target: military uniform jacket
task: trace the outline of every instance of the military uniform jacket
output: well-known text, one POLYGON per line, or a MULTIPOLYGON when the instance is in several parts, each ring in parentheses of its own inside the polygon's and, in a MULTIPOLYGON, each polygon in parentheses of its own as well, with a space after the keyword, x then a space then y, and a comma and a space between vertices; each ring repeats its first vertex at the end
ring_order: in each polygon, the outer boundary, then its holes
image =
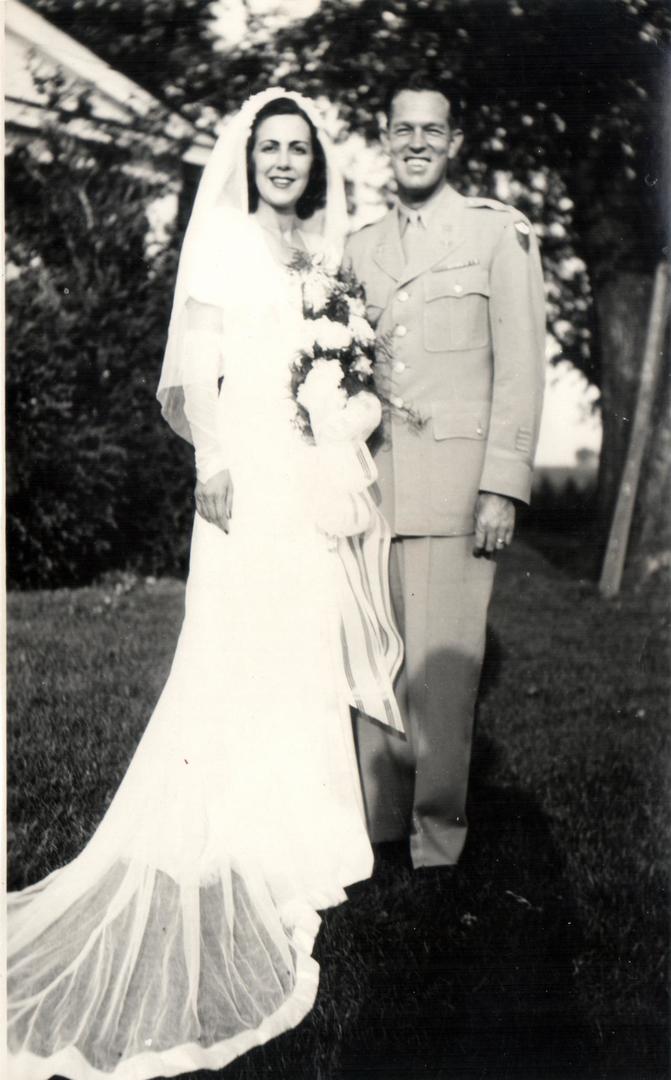
POLYGON ((473 532, 475 499, 481 489, 529 502, 533 457, 537 440, 544 383, 544 294, 539 252, 533 229, 522 213, 491 199, 464 197, 447 186, 434 207, 421 249, 406 265, 396 209, 349 238, 345 259, 365 287, 368 316, 382 345, 377 375, 382 393, 392 401, 376 455, 382 509, 396 534, 406 535, 461 535, 473 532), (409 408, 424 421, 419 430, 406 416, 409 408))

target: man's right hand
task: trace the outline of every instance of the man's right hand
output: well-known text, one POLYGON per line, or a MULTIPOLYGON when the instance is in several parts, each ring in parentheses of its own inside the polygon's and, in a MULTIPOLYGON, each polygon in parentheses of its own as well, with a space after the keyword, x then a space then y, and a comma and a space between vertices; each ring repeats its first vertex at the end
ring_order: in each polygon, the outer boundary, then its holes
POLYGON ((217 473, 205 482, 197 481, 195 489, 195 499, 197 511, 204 520, 221 528, 224 532, 228 533, 232 516, 233 494, 234 489, 230 471, 226 469, 217 473))

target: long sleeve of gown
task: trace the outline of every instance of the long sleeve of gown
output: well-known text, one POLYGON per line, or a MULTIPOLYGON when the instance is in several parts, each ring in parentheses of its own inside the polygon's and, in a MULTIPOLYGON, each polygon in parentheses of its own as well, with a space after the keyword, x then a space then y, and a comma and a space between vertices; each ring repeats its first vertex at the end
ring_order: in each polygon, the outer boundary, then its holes
POLYGON ((188 379, 184 386, 184 410, 190 426, 195 452, 196 471, 199 481, 205 482, 227 467, 218 432, 216 415, 217 411, 218 383, 222 368, 221 357, 221 312, 212 306, 190 301, 187 306, 188 319, 185 345, 188 379))

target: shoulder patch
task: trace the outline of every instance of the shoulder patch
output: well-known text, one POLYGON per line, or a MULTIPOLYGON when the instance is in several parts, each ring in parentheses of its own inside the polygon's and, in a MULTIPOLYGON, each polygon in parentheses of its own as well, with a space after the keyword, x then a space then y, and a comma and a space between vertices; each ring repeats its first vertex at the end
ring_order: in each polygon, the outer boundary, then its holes
POLYGON ((530 234, 531 230, 526 221, 522 220, 515 221, 516 238, 524 250, 528 253, 530 245, 530 234))

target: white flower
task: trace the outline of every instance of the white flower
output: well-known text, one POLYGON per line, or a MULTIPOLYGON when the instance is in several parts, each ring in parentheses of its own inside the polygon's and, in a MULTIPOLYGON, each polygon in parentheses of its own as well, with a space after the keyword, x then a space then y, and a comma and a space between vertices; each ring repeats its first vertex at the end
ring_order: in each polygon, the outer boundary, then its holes
POLYGON ((366 312, 365 304, 360 297, 355 297, 347 296, 347 301, 349 309, 351 315, 361 316, 365 316, 365 310, 366 312))
POLYGON ((330 295, 329 281, 326 275, 315 272, 306 277, 303 287, 303 292, 304 302, 307 310, 315 314, 322 312, 327 305, 330 295))
POLYGON ((338 350, 347 348, 352 343, 352 331, 341 323, 330 320, 323 316, 313 321, 310 328, 313 340, 325 351, 338 350))
POLYGON ((322 411, 326 405, 330 411, 343 408, 347 401, 347 394, 341 386, 344 374, 341 364, 335 360, 318 359, 314 363, 305 380, 299 388, 297 394, 297 401, 311 414, 322 411))
POLYGON ((352 366, 352 370, 358 373, 368 376, 373 375, 373 365, 371 359, 363 354, 362 353, 352 366))
POLYGON ((372 343, 375 339, 375 333, 366 319, 359 315, 353 314, 350 317, 349 325, 356 341, 362 344, 372 343))

